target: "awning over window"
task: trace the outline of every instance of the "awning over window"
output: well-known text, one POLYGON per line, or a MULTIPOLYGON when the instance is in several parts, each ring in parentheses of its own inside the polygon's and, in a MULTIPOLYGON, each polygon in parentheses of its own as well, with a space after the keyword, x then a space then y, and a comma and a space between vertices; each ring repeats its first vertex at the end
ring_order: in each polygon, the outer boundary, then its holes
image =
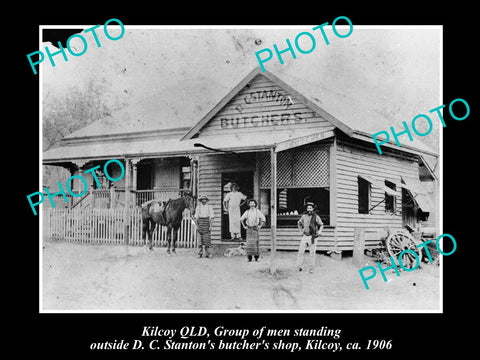
POLYGON ((382 181, 377 180, 369 176, 365 175, 357 175, 361 178, 367 181, 378 188, 382 189, 383 191, 389 195, 394 196, 400 195, 399 194, 399 193, 385 185, 382 181))
POLYGON ((409 178, 407 179, 403 177, 401 177, 402 183, 402 187, 409 191, 411 193, 415 195, 418 194, 428 194, 428 191, 425 186, 424 187, 420 181, 421 180, 414 180, 409 178))
POLYGON ((435 206, 433 202, 428 195, 428 191, 424 185, 422 184, 420 180, 406 179, 402 177, 402 187, 406 189, 417 205, 423 212, 430 212, 435 206))
POLYGON ((417 194, 417 195, 414 199, 419 207, 423 212, 431 212, 434 207, 434 205, 432 201, 428 195, 421 194, 417 194))

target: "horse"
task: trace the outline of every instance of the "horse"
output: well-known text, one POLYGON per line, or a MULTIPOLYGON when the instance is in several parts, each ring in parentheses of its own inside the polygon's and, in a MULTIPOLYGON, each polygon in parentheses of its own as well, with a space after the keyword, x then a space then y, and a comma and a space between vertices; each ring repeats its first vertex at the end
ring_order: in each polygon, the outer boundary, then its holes
POLYGON ((142 238, 146 246, 148 241, 148 249, 153 252, 152 234, 158 224, 167 227, 167 240, 168 244, 167 253, 170 254, 171 241, 173 231, 173 243, 172 252, 175 253, 175 247, 178 234, 178 229, 180 228, 184 210, 188 208, 193 216, 195 208, 194 199, 189 193, 183 193, 181 197, 176 199, 170 199, 166 202, 155 200, 151 200, 141 204, 142 218, 142 238))

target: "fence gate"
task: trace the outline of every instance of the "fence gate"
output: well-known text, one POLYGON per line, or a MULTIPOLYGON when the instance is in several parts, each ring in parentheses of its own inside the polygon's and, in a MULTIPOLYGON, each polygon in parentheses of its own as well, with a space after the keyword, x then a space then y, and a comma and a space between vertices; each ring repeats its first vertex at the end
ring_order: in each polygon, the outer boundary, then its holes
MULTIPOLYGON (((124 244, 124 208, 103 209, 91 208, 78 208, 72 209, 58 208, 41 209, 44 211, 43 234, 44 238, 71 242, 101 244, 124 244)), ((192 248, 196 247, 197 235, 190 216, 185 216, 178 231, 176 247, 192 248)), ((140 209, 134 208, 129 210, 129 245, 139 246, 143 245, 142 234, 142 219, 140 209)), ((152 236, 153 246, 167 246, 167 228, 162 226, 157 226, 152 236)))

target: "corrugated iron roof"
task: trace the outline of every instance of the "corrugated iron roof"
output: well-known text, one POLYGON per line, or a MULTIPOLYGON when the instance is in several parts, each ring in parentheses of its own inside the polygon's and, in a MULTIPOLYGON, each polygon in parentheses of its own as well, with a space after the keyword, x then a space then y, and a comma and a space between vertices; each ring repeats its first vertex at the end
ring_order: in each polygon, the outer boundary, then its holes
POLYGON ((274 145, 290 140, 312 134, 311 130, 296 131, 274 132, 267 137, 263 133, 249 134, 222 135, 191 139, 181 141, 180 138, 164 138, 152 140, 113 141, 105 142, 88 143, 55 148, 51 149, 44 153, 44 163, 50 163, 63 162, 71 160, 101 159, 130 157, 183 156, 190 154, 210 153, 213 152, 195 144, 201 144, 207 147, 229 151, 239 152, 267 150, 274 145))
POLYGON ((194 79, 188 79, 178 82, 174 86, 155 92, 150 96, 121 110, 115 112, 110 116, 99 120, 66 136, 65 140, 103 135, 122 134, 127 134, 140 131, 147 133, 154 131, 172 129, 192 126, 222 98, 228 89, 218 83, 202 77, 194 79), (203 94, 199 99, 198 93, 203 94))
MULTIPOLYGON (((44 162, 91 157, 117 157, 125 155, 160 154, 165 155, 184 152, 198 152, 191 141, 180 141, 181 136, 177 138, 152 140, 133 140, 128 139, 98 143, 89 143, 89 138, 109 137, 113 135, 137 133, 146 133, 183 127, 195 127, 228 93, 228 89, 205 78, 185 80, 172 87, 155 94, 112 115, 89 125, 65 137, 65 141, 80 139, 85 142, 75 146, 63 146, 46 151, 43 155, 44 162), (171 102, 172 97, 175 97, 176 102, 171 102), (202 96, 198 96, 199 90, 202 96), (182 105, 170 105, 174 103, 182 105)), ((288 83, 276 75, 271 75, 283 86, 305 98, 311 107, 329 114, 335 121, 336 125, 342 124, 352 131, 349 135, 372 142, 371 134, 383 130, 387 130, 390 126, 402 130, 395 120, 388 119, 349 97, 329 91, 321 86, 299 79, 288 79, 288 83)), ((260 147, 262 140, 265 145, 271 144, 273 137, 259 134, 255 136, 241 136, 242 140, 230 137, 222 144, 222 136, 216 137, 212 147, 221 147, 230 148, 238 140, 246 146, 260 147)), ((417 138, 412 142, 406 141, 404 147, 432 154, 437 154, 417 138)), ((283 141, 299 136, 308 135, 297 132, 280 135, 283 141)), ((254 75, 262 75, 258 68, 246 75, 252 79, 254 75)), ((233 84, 232 89, 236 88, 239 84, 233 84)), ((396 149, 402 150, 401 146, 396 149)))

